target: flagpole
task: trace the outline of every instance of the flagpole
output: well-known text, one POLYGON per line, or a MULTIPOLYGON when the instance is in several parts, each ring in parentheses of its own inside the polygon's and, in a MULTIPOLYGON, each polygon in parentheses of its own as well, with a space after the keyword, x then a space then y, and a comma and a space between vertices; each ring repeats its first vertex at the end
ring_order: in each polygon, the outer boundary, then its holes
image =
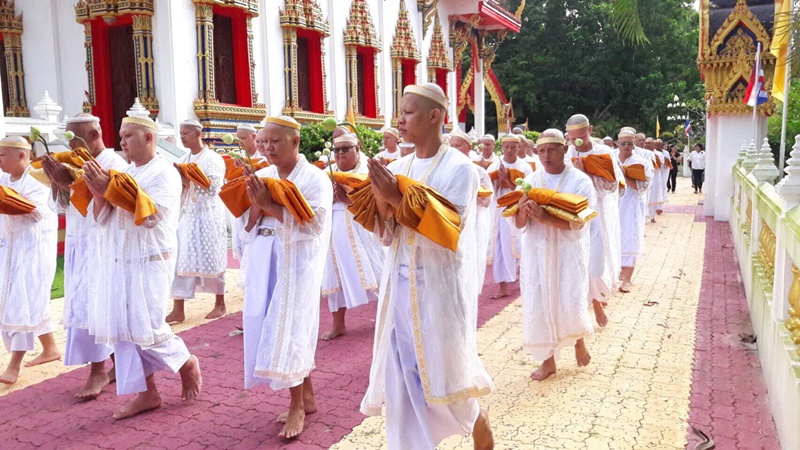
MULTIPOLYGON (((753 108, 753 115, 752 119, 753 125, 753 141, 757 147, 758 146, 757 123, 757 115, 758 99, 759 91, 754 91, 751 96, 755 95, 755 100, 753 108)), ((760 64, 760 58, 761 44, 759 41, 757 45, 757 50, 755 62, 755 79, 754 81, 757 87, 758 83, 760 64)))

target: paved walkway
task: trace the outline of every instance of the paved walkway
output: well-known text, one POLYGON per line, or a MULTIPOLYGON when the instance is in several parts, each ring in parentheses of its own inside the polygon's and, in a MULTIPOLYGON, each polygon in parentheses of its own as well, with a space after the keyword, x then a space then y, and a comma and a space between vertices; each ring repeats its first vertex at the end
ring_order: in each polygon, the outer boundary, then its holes
MULTIPOLYGON (((705 221, 697 212, 698 197, 685 188, 675 195, 657 224, 647 226, 648 253, 635 272, 633 292, 613 299, 608 309, 610 324, 587 341, 593 359, 590 367, 576 368, 572 351, 563 352, 557 376, 537 384, 528 377, 537 365, 520 347, 521 331, 518 289, 510 299, 490 300, 494 287, 488 283, 480 300, 479 351, 498 389, 480 402, 490 410, 498 449, 608 449, 625 448, 648 449, 693 448, 698 439, 691 432, 690 425, 712 435, 719 449, 754 448, 779 449, 766 400, 766 393, 756 353, 739 342, 739 333, 749 333, 747 311, 726 224, 705 221)), ((179 378, 172 374, 157 375, 165 402, 162 409, 117 423, 109 416, 125 399, 116 397, 112 386, 96 401, 77 403, 71 396, 87 376, 87 368, 69 370, 57 363, 24 370, 19 384, 10 388, 0 388, 0 441, 4 448, 304 448, 372 449, 385 448, 382 418, 365 418, 356 410, 366 387, 376 310, 374 304, 348 312, 349 334, 332 342, 319 342, 316 371, 312 374, 321 412, 308 416, 306 431, 294 443, 279 442, 274 418, 288 406, 288 395, 266 389, 242 390, 242 337, 232 331, 241 318, 236 313, 208 323, 201 318, 214 300, 208 297, 188 304, 188 322, 177 327, 190 349, 201 358, 205 386, 199 400, 185 404, 179 400, 179 378)), ((229 313, 241 310, 241 297, 234 283, 229 283, 229 313)), ((472 448, 469 439, 452 436, 440 448, 472 448)), ((322 302, 321 331, 331 324, 326 303, 322 302)), ((60 317, 60 300, 53 300, 54 317, 60 317)), ((2 352, 0 364, 6 364, 8 355, 2 352)))

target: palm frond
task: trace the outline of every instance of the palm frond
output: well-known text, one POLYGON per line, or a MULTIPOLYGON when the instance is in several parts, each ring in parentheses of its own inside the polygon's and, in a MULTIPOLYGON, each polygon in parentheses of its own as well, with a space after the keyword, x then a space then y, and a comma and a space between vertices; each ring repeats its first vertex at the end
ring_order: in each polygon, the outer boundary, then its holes
POLYGON ((612 20, 616 31, 625 43, 635 45, 644 45, 650 43, 645 33, 639 13, 639 0, 613 0, 612 5, 612 20))

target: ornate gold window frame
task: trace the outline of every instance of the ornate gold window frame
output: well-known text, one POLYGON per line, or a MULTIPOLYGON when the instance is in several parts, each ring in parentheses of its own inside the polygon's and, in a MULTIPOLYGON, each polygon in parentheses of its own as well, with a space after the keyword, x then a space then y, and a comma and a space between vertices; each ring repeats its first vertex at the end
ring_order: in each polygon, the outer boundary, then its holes
POLYGON ((8 73, 5 82, 8 90, 9 104, 5 106, 5 115, 9 117, 29 117, 30 113, 27 107, 22 52, 21 37, 23 30, 22 15, 15 16, 15 6, 14 1, 0 0, 0 35, 5 46, 5 57, 8 73))
POLYGON ((403 0, 401 0, 394 40, 391 49, 393 93, 393 124, 396 120, 400 113, 399 108, 403 93, 403 67, 404 61, 414 61, 418 64, 421 60, 420 54, 417 48, 416 41, 410 22, 407 9, 403 0))
POLYGON ((154 0, 79 0, 74 7, 77 22, 84 25, 86 57, 86 67, 88 78, 88 85, 87 100, 83 105, 84 112, 91 112, 96 103, 95 90, 94 62, 92 42, 92 33, 91 20, 98 18, 108 21, 113 21, 119 16, 130 14, 132 18, 134 49, 136 65, 137 94, 141 104, 148 109, 153 117, 158 115, 159 105, 156 95, 154 76, 153 38, 152 31, 152 17, 154 13, 154 0))
MULTIPOLYGON (((437 13, 434 20, 435 21, 428 59, 427 58, 428 77, 428 81, 432 83, 437 83, 437 73, 442 70, 449 72, 453 70, 452 65, 444 39, 442 27, 437 13)), ((445 93, 448 91, 445 88, 445 93)))
POLYGON ((352 102, 352 107, 355 112, 357 122, 371 127, 382 127, 385 123, 380 111, 379 93, 380 89, 378 70, 378 55, 381 51, 382 47, 376 32, 366 0, 354 0, 351 4, 350 13, 344 33, 344 41, 347 71, 347 95, 348 101, 352 102), (358 48, 365 48, 373 53, 374 101, 376 117, 368 117, 358 114, 359 107, 358 90, 359 83, 365 82, 358 79, 358 48))
POLYGON ((194 102, 194 111, 203 126, 203 135, 205 141, 215 147, 225 147, 221 136, 230 133, 235 133, 238 123, 260 123, 266 114, 266 105, 258 103, 258 96, 255 86, 255 64, 253 56, 253 41, 252 18, 258 16, 258 0, 192 0, 195 5, 196 27, 197 31, 198 97, 194 102), (220 103, 216 97, 214 66, 214 50, 213 9, 215 5, 238 8, 246 14, 247 49, 250 83, 250 94, 252 107, 220 103))
POLYGON ((307 123, 320 121, 332 114, 327 97, 327 77, 325 67, 325 50, 324 39, 330 36, 330 29, 329 24, 323 16, 320 8, 316 0, 286 0, 284 7, 280 12, 280 22, 283 34, 284 58, 285 105, 282 113, 293 117, 300 122, 307 123), (323 113, 304 111, 300 106, 298 87, 298 65, 297 46, 298 30, 306 30, 320 35, 322 94, 323 113))

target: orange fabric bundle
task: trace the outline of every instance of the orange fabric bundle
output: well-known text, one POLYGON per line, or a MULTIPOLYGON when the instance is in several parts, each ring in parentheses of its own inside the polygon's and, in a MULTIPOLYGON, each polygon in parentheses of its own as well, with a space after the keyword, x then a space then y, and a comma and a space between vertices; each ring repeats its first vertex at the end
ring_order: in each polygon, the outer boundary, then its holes
POLYGON ((535 162, 529 162, 529 164, 532 170, 533 171, 535 172, 536 171, 536 167, 537 167, 535 162))
POLYGON ((369 178, 347 195, 352 202, 347 208, 354 216, 354 220, 365 228, 368 232, 374 232, 377 215, 377 206, 371 188, 371 183, 369 178))
MULTIPOLYGON (((567 193, 560 193, 554 190, 541 188, 533 188, 528 193, 528 197, 540 206, 551 206, 568 212, 573 214, 577 214, 589 207, 588 198, 580 195, 567 193)), ((522 190, 516 190, 500 197, 497 201, 498 207, 507 207, 515 205, 521 199, 524 194, 522 190)))
POLYGON ((157 213, 157 208, 149 195, 140 189, 137 182, 128 173, 121 173, 111 170, 110 172, 111 178, 104 197, 111 204, 134 214, 134 221, 137 226, 141 225, 145 219, 157 213))
POLYGON ((488 169, 488 168, 491 164, 491 162, 490 161, 482 160, 480 161, 473 161, 474 163, 478 165, 484 169, 488 169))
POLYGON ((674 169, 673 168, 673 165, 671 161, 671 158, 665 158, 665 163, 670 170, 674 169))
POLYGON ((587 173, 604 178, 608 181, 616 181, 616 177, 613 162, 610 154, 594 154, 580 157, 582 161, 585 169, 587 173))
POLYGON ((70 196, 70 200, 74 207, 85 217, 88 212, 88 207, 93 197, 93 196, 86 183, 84 178, 82 177, 73 182, 70 186, 71 190, 70 196))
MULTIPOLYGON (((51 153, 50 156, 56 161, 63 164, 70 164, 78 168, 82 168, 85 163, 89 161, 94 161, 94 158, 88 150, 84 148, 79 148, 73 151, 65 152, 51 153)), ((43 165, 40 157, 31 162, 31 166, 36 169, 42 169, 43 165)))
POLYGON ((19 215, 31 213, 36 209, 35 205, 25 198, 12 188, 0 185, 0 214, 9 215, 19 215))
POLYGON ((660 169, 662 166, 661 158, 657 155, 655 155, 655 164, 654 164, 656 169, 660 169))
MULTIPOLYGON (((235 160, 231 158, 225 160, 226 168, 226 173, 225 178, 230 181, 238 178, 245 174, 245 167, 239 167, 235 165, 235 160)), ((258 160, 251 160, 254 169, 257 171, 267 167, 270 165, 266 160, 260 159, 258 160)))
MULTIPOLYGON (((306 222, 310 223, 315 214, 292 181, 272 178, 260 178, 270 192, 272 200, 286 208, 299 223, 306 222)), ((252 206, 247 191, 247 177, 240 177, 224 185, 219 194, 223 202, 233 215, 238 218, 252 206)), ((261 212, 266 216, 266 212, 261 212)))
POLYGON ((495 193, 491 190, 480 187, 478 191, 478 198, 482 198, 489 197, 495 193))
POLYGON ((634 180, 643 182, 647 180, 644 166, 641 164, 633 164, 629 165, 623 165, 622 169, 626 177, 630 178, 634 180))
MULTIPOLYGON (((396 175, 399 189, 403 197, 400 205, 395 214, 397 222, 419 233, 440 245, 455 252, 457 248, 461 222, 455 206, 433 189, 411 178, 401 175, 396 175)), ((348 196, 353 202, 347 209, 354 214, 354 220, 369 231, 374 231, 377 209, 375 200, 371 190, 371 183, 366 181, 348 196)))
POLYGON ((359 186, 365 182, 368 178, 367 174, 350 173, 337 171, 332 174, 328 173, 328 175, 332 177, 333 181, 341 185, 346 186, 350 188, 355 188, 359 186))
MULTIPOLYGON (((521 178, 525 179, 525 175, 522 171, 512 168, 508 168, 507 171, 511 182, 515 182, 516 179, 521 178)), ((493 181, 497 181, 499 176, 499 170, 497 170, 489 173, 490 179, 493 181)))
POLYGON ((182 176, 204 189, 208 189, 211 183, 200 167, 195 163, 185 163, 187 164, 175 163, 182 176))
POLYGON ((328 165, 326 162, 317 160, 319 161, 312 162, 313 165, 322 170, 326 169, 328 165))

